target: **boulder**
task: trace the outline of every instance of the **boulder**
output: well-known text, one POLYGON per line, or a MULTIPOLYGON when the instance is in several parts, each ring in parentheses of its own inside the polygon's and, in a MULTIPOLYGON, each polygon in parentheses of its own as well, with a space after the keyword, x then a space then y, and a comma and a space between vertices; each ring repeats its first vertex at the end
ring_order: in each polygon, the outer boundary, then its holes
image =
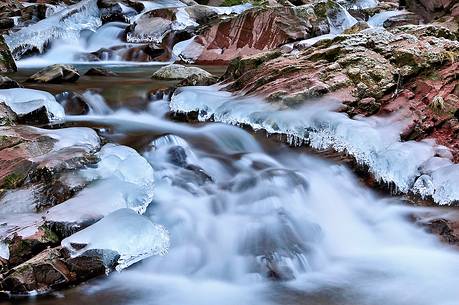
POLYGON ((265 51, 275 49, 280 46, 287 43, 308 38, 326 33, 329 31, 326 20, 326 11, 323 17, 319 17, 315 14, 313 9, 309 10, 302 8, 301 10, 289 7, 270 7, 268 8, 255 8, 229 19, 224 19, 217 23, 209 26, 202 30, 198 36, 190 43, 185 47, 180 56, 183 60, 203 64, 224 64, 237 57, 251 55, 265 51))
POLYGON ((5 76, 1 76, 0 74, 0 89, 20 88, 22 87, 19 83, 14 80, 13 80, 10 78, 5 76))
POLYGON ((0 37, 0 73, 13 72, 17 71, 17 68, 15 62, 9 49, 7 45, 4 40, 3 36, 1 34, 0 37))
POLYGON ((208 79, 213 79, 214 77, 208 72, 200 68, 196 67, 185 66, 177 64, 172 64, 161 68, 152 75, 152 79, 165 80, 183 80, 190 77, 194 75, 198 82, 203 82, 208 79))
POLYGON ((90 76, 117 76, 118 74, 112 71, 102 68, 96 67, 92 67, 94 68, 90 68, 85 74, 85 75, 90 76))
POLYGON ((290 53, 268 52, 236 59, 231 63, 222 79, 227 90, 243 94, 265 96, 269 101, 289 106, 301 104, 311 98, 325 97, 341 101, 347 106, 343 109, 351 116, 381 114, 399 112, 413 123, 402 134, 403 139, 420 140, 433 137, 439 143, 452 150, 455 162, 459 162, 459 126, 456 114, 459 108, 459 85, 456 72, 458 68, 459 44, 454 33, 443 27, 435 25, 407 25, 397 27, 389 31, 382 29, 366 29, 352 35, 340 35, 332 39, 320 41, 308 48, 290 53))
POLYGON ((115 252, 109 259, 107 252, 102 255, 95 251, 89 252, 75 258, 70 257, 67 251, 59 247, 47 249, 25 262, 6 273, 0 283, 0 289, 6 294, 15 296, 20 295, 27 295, 33 293, 43 294, 51 291, 57 289, 80 283, 96 276, 105 274, 106 271, 117 259, 115 252))
POLYGON ((80 76, 78 71, 74 67, 69 65, 65 65, 55 64, 56 65, 49 66, 43 69, 29 77, 27 81, 31 82, 44 83, 55 83, 70 82, 74 82, 78 80, 80 76))
POLYGON ((83 97, 79 94, 69 91, 65 91, 55 96, 56 100, 62 105, 66 114, 71 115, 81 115, 88 114, 90 110, 89 106, 83 97))
POLYGON ((424 21, 429 22, 437 18, 447 15, 454 17, 459 18, 459 3, 455 0, 403 0, 405 4, 410 11, 414 12, 424 18, 424 21))
POLYGON ((61 105, 59 105, 53 96, 47 92, 31 89, 14 88, 10 89, 6 89, 0 90, 0 101, 8 105, 17 116, 19 121, 26 124, 46 124, 50 122, 63 119, 64 115, 64 111, 61 105))

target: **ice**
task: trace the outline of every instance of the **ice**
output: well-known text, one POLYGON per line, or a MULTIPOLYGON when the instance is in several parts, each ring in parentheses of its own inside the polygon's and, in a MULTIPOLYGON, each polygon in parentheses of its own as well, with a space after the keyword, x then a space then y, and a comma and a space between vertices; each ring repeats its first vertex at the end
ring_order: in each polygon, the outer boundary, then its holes
POLYGON ((396 11, 385 11, 378 13, 371 17, 369 19, 367 23, 371 26, 374 27, 383 27, 385 21, 390 18, 393 17, 401 15, 407 14, 408 12, 404 10, 400 10, 396 11))
POLYGON ((190 27, 191 28, 197 27, 200 25, 192 18, 191 18, 187 11, 185 7, 181 7, 177 9, 176 15, 176 19, 173 23, 172 25, 172 29, 176 31, 185 30, 185 29, 190 27))
POLYGON ((252 8, 254 6, 250 3, 245 3, 243 4, 225 7, 212 7, 217 14, 221 15, 240 14, 247 10, 252 8))
POLYGON ((146 12, 152 10, 166 8, 167 8, 183 7, 187 5, 178 0, 155 0, 153 1, 139 1, 144 5, 144 9, 143 12, 146 12))
POLYGON ((82 148, 88 152, 92 152, 96 150, 100 147, 100 139, 96 132, 92 128, 78 127, 74 127, 72 128, 64 128, 60 129, 48 130, 40 129, 40 132, 45 134, 53 139, 57 140, 53 148, 55 151, 66 148, 82 148))
POLYGON ((169 248, 169 235, 167 231, 163 226, 155 224, 145 217, 140 215, 129 209, 120 209, 108 215, 93 225, 74 234, 62 241, 62 246, 70 250, 72 256, 77 256, 91 249, 108 249, 118 252, 120 255, 116 269, 121 270, 145 258, 155 255, 165 255, 169 248), (72 244, 80 244, 87 245, 81 249, 72 247, 72 244))
POLYGON ((154 180, 154 175, 153 170, 149 163, 133 149, 125 146, 112 144, 105 144, 97 155, 100 159, 96 167, 92 168, 86 168, 79 171, 77 175, 91 184, 81 191, 74 197, 59 205, 52 208, 48 211, 47 219, 55 221, 76 222, 85 219, 97 219, 121 208, 129 208, 142 214, 153 198, 154 180))
POLYGON ((8 245, 3 242, 0 242, 0 258, 9 259, 9 250, 8 245))
POLYGON ((6 42, 17 60, 26 52, 35 48, 41 53, 44 51, 46 45, 54 40, 61 39, 72 41, 77 41, 82 30, 95 30, 102 25, 99 15, 99 11, 96 0, 84 0, 65 9, 59 11, 45 19, 37 23, 24 28, 5 37, 6 42))
POLYGON ((357 20, 352 16, 349 13, 343 6, 337 3, 337 6, 327 12, 327 18, 330 25, 330 34, 337 34, 341 33, 352 26, 357 23, 357 20))
POLYGON ((8 89, 0 90, 0 102, 6 103, 16 114, 21 115, 29 113, 44 106, 45 106, 48 112, 48 116, 50 120, 62 120, 65 114, 62 106, 55 100, 54 96, 47 92, 31 89, 16 88, 12 89, 8 89))
POLYGON ((173 96, 170 105, 171 111, 184 113, 197 112, 199 121, 211 120, 236 125, 248 125, 257 130, 264 130, 269 134, 281 134, 286 136, 290 144, 300 145, 305 143, 317 149, 333 149, 353 156, 358 163, 367 167, 380 182, 394 185, 398 191, 405 193, 414 192, 426 196, 431 196, 438 204, 452 204, 459 199, 459 188, 456 181, 459 177, 459 166, 453 165, 449 159, 451 155, 443 152, 443 158, 437 155, 446 148, 437 145, 432 141, 414 141, 400 142, 400 134, 408 122, 395 115, 384 118, 374 117, 370 118, 358 117, 351 119, 345 114, 336 112, 340 102, 329 100, 319 100, 295 109, 283 109, 279 106, 254 97, 236 97, 227 92, 218 91, 218 87, 180 87, 173 96), (417 179, 422 176, 422 180, 417 179))
POLYGON ((373 8, 377 6, 378 4, 378 0, 344 0, 340 1, 340 3, 347 8, 350 9, 350 8, 355 9, 364 9, 373 8))

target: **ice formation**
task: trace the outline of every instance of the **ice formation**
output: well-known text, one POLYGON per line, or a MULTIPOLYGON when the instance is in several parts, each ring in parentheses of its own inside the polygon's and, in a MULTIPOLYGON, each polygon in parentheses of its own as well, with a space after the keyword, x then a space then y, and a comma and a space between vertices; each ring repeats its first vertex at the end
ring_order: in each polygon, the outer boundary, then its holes
POLYGON ((54 96, 47 92, 31 89, 15 88, 13 89, 8 89, 0 90, 0 102, 3 102, 9 106, 16 114, 21 115, 29 113, 44 106, 47 109, 49 120, 59 120, 63 119, 65 114, 62 106, 55 100, 54 96))
POLYGON ((78 256, 90 249, 109 250, 116 251, 120 256, 116 269, 121 270, 143 259, 153 255, 163 255, 167 253, 169 246, 169 235, 167 231, 163 226, 155 224, 146 217, 140 215, 130 209, 119 209, 89 227, 78 232, 63 240, 61 244, 65 247, 70 250, 72 256, 78 256), (73 248, 72 244, 87 245, 82 248, 73 248))
POLYGON ((345 30, 351 27, 358 22, 352 15, 351 17, 350 13, 341 5, 337 3, 337 7, 332 9, 327 12, 327 19, 330 26, 330 34, 340 34, 345 30))
POLYGON ((74 222, 83 219, 97 219, 121 208, 129 208, 142 214, 153 198, 154 178, 153 169, 144 158, 137 153, 134 149, 124 146, 112 144, 105 144, 97 155, 100 159, 96 167, 82 169, 76 175, 91 184, 81 191, 74 197, 59 205, 52 208, 48 211, 47 220, 74 222))
POLYGON ((171 111, 184 113, 197 112, 199 121, 213 120, 224 123, 237 125, 242 124, 251 126, 254 130, 264 130, 269 134, 277 134, 286 135, 289 142, 296 145, 306 143, 317 149, 332 149, 352 155, 358 163, 367 166, 372 174, 383 183, 393 183, 399 191, 404 193, 413 192, 425 197, 430 195, 438 204, 450 204, 459 200, 459 190, 456 183, 459 172, 458 166, 451 163, 449 155, 444 153, 445 148, 430 141, 414 142, 416 141, 400 142, 400 133, 406 124, 395 115, 390 118, 366 118, 358 117, 351 119, 344 113, 334 112, 340 104, 336 101, 320 101, 316 103, 309 103, 301 108, 292 110, 284 110, 277 106, 253 97, 238 98, 227 92, 219 91, 217 87, 185 87, 176 91, 170 103, 171 111), (432 166, 433 158, 438 158, 443 162, 436 162, 437 166, 432 166), (429 187, 423 187, 426 183, 429 187))
POLYGON ((42 54, 47 44, 54 40, 61 39, 73 41, 77 41, 82 30, 95 30, 102 25, 99 15, 99 11, 96 0, 83 0, 83 1, 64 9, 58 11, 49 17, 29 26, 24 28, 5 37, 6 42, 12 51, 14 56, 18 59, 26 52, 33 49, 37 49, 42 54))
POLYGON ((77 148, 81 148, 88 152, 92 152, 100 148, 100 139, 96 132, 93 129, 84 127, 74 127, 72 128, 52 129, 48 130, 36 128, 33 128, 44 134, 56 140, 54 144, 53 150, 56 151, 61 149, 70 148, 74 149, 77 148))

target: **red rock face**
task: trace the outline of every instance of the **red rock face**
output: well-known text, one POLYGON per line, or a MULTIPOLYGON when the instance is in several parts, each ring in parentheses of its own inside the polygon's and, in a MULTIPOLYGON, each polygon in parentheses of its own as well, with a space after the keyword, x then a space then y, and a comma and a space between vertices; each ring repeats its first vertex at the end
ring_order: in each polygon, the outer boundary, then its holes
POLYGON ((293 9, 286 7, 270 9, 251 10, 236 17, 228 20, 225 20, 206 29, 194 41, 204 49, 196 62, 202 64, 223 64, 228 62, 238 56, 251 55, 258 53, 265 50, 271 50, 276 48, 283 44, 293 41, 310 37, 311 26, 307 21, 303 20, 296 16, 293 9))
POLYGON ((407 0, 406 3, 409 9, 423 17, 426 21, 430 21, 438 17, 449 15, 455 17, 459 17, 459 4, 457 0, 407 0))
POLYGON ((411 118, 413 122, 409 129, 405 131, 404 138, 420 140, 427 137, 436 139, 437 142, 448 147, 452 150, 455 162, 459 162, 459 123, 458 119, 459 99, 459 83, 457 79, 457 71, 459 71, 459 63, 455 62, 425 76, 419 77, 407 84, 395 98, 391 95, 387 95, 383 100, 383 105, 382 112, 392 112, 397 110, 401 110, 405 116, 411 118))

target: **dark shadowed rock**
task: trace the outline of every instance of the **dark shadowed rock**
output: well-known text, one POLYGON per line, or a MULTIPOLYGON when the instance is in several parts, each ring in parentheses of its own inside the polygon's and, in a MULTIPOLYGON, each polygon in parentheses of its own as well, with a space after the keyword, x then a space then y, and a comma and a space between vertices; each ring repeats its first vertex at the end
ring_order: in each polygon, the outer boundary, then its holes
POLYGON ((17 68, 15 62, 9 49, 7 45, 4 40, 3 36, 1 34, 0 37, 0 73, 11 72, 17 71, 17 68))
POLYGON ((0 103, 0 126, 7 126, 15 124, 17 121, 17 117, 16 113, 13 112, 10 107, 9 107, 4 103, 0 103))
POLYGON ((8 77, 0 75, 0 89, 18 88, 20 88, 22 87, 19 83, 12 79, 8 77))
POLYGON ((33 292, 41 294, 49 292, 55 289, 60 289, 72 285, 77 284, 94 277, 105 274, 106 270, 114 267, 119 257, 116 252, 108 250, 90 250, 85 252, 77 257, 71 257, 66 249, 59 247, 44 250, 36 256, 12 269, 4 275, 0 282, 0 288, 6 295, 25 295, 33 292))
POLYGON ((92 67, 94 68, 90 68, 85 74, 85 75, 92 76, 117 76, 118 74, 114 72, 107 69, 96 67, 92 67))
POLYGON ((55 96, 56 100, 63 106, 66 114, 73 115, 83 115, 89 113, 90 108, 82 96, 76 93, 69 91, 65 91, 55 96))
POLYGON ((31 82, 46 83, 55 83, 70 82, 74 82, 78 80, 80 76, 78 71, 72 66, 68 65, 61 65, 57 64, 55 65, 49 66, 32 75, 27 81, 31 82))

